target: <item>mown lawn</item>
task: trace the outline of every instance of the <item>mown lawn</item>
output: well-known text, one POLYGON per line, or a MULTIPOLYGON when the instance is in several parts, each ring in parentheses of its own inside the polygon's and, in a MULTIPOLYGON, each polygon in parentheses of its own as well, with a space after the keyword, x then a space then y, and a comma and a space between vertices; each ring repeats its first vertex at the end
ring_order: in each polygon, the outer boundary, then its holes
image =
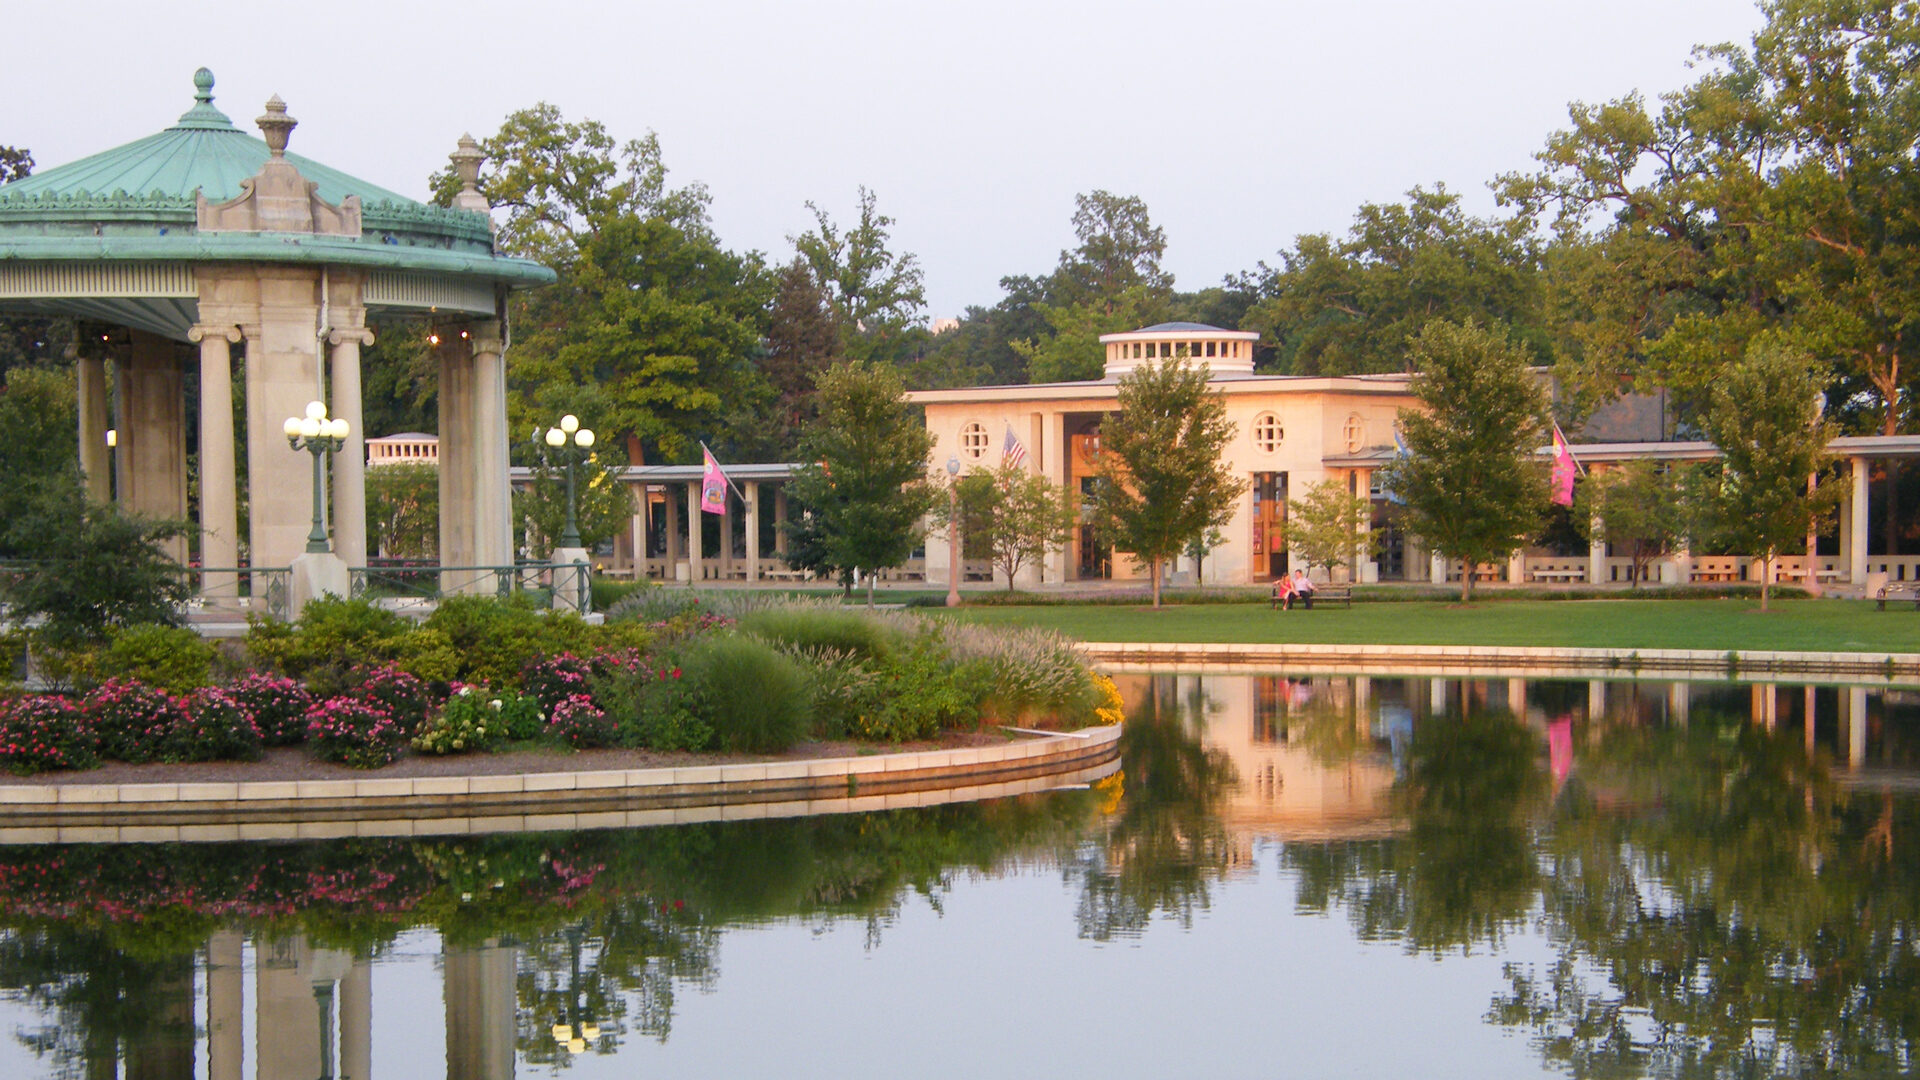
POLYGON ((1920 652, 1920 610, 1876 611, 1868 601, 1802 600, 1775 601, 1770 612, 1760 613, 1756 599, 1703 599, 1699 600, 1479 601, 1466 607, 1444 602, 1357 603, 1350 609, 1320 607, 1312 611, 1273 612, 1263 603, 1149 607, 1099 605, 963 608, 952 615, 981 623, 1040 626, 1056 629, 1081 640, 1107 642, 1366 643, 1818 651, 1845 652, 1920 652))

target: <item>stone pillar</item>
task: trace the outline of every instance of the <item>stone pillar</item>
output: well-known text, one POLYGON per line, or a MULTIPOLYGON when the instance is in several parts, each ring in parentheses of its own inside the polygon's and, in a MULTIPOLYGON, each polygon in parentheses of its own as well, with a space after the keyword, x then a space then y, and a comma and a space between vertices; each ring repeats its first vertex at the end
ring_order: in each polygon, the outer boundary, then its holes
MULTIPOLYGON (((1068 497, 1077 508, 1080 498, 1079 493, 1073 490, 1071 457, 1063 413, 1048 412, 1038 416, 1037 426, 1040 433, 1035 468, 1069 493, 1068 497)), ((1069 566, 1077 542, 1070 538, 1068 543, 1048 552, 1042 561, 1045 578, 1057 582, 1071 580, 1077 568, 1069 566)), ((1077 536, 1077 524, 1074 531, 1077 536)))
POLYGON ((788 498, 784 481, 775 488, 774 503, 775 528, 774 533, 774 553, 783 560, 789 552, 787 526, 790 520, 788 498))
POLYGON ((1528 682, 1523 678, 1509 678, 1507 682, 1507 708, 1518 718, 1525 720, 1527 713, 1526 694, 1528 682))
POLYGON ((635 582, 644 582, 647 578, 647 563, 648 515, 650 511, 649 487, 645 482, 629 486, 629 491, 636 497, 630 525, 631 533, 632 568, 635 582))
POLYGON ((474 549, 478 565, 507 566, 514 563, 512 515, 503 338, 499 321, 484 319, 471 327, 471 444, 473 457, 474 549))
POLYGON ((1590 545, 1587 576, 1589 585, 1599 585, 1607 582, 1607 544, 1604 537, 1604 520, 1597 514, 1591 518, 1590 545))
MULTIPOLYGON (((152 518, 186 519, 187 499, 184 375, 175 344, 154 334, 133 330, 129 361, 120 367, 118 380, 120 417, 116 455, 119 477, 118 499, 124 509, 152 518)), ((187 562, 186 539, 178 538, 165 542, 161 548, 178 563, 187 562)))
POLYGON ((1844 548, 1848 562, 1849 582, 1856 586, 1863 586, 1867 579, 1868 549, 1868 460, 1862 457, 1849 458, 1851 496, 1843 522, 1844 548))
POLYGON ((704 523, 701 505, 701 480, 689 481, 686 488, 686 504, 688 520, 688 542, 687 555, 689 584, 697 586, 703 579, 703 541, 704 523))
POLYGON ((1507 561, 1507 576, 1510 584, 1520 584, 1525 582, 1525 557, 1524 550, 1515 550, 1510 555, 1507 561))
POLYGON ((372 334, 364 329, 346 328, 329 332, 331 389, 330 415, 348 421, 349 433, 343 448, 332 456, 332 540, 334 553, 350 567, 363 567, 367 564, 365 476, 366 457, 363 402, 361 386, 361 347, 372 343, 372 334))
POLYGON ((1847 751, 1848 770, 1858 770, 1863 766, 1866 759, 1868 718, 1867 713, 1867 691, 1865 687, 1847 687, 1841 693, 1842 720, 1848 742, 1847 751))
POLYGON ((372 1080, 372 1051, 371 1040, 372 1000, 370 959, 364 955, 353 958, 350 969, 340 981, 339 1013, 340 1069, 341 1080, 372 1080))
POLYGON ((1670 684, 1668 699, 1669 715, 1675 724, 1684 725, 1688 723, 1690 715, 1690 684, 1684 681, 1677 681, 1670 684))
POLYGON ((95 502, 104 503, 112 499, 113 453, 105 442, 108 428, 108 399, 105 358, 80 354, 76 343, 69 346, 69 352, 75 355, 78 408, 78 441, 79 463, 85 478, 88 496, 95 502))
POLYGON ((311 269, 274 267, 256 271, 259 294, 258 323, 242 326, 247 338, 246 375, 246 424, 250 565, 257 567, 289 567, 305 550, 312 520, 311 459, 308 453, 291 450, 282 428, 286 418, 303 416, 307 403, 322 397, 318 332, 318 277, 311 269))
POLYGON ((731 580, 735 563, 733 537, 735 518, 732 509, 734 499, 730 491, 723 490, 721 500, 722 509, 719 515, 719 548, 717 555, 719 566, 718 576, 723 580, 731 580))
POLYGON ((515 996, 516 957, 513 948, 490 941, 476 948, 443 947, 447 1080, 510 1080, 514 1076, 515 996))
POLYGON ((746 581, 750 583, 759 581, 760 537, 760 486, 758 481, 743 481, 744 500, 744 517, 746 564, 746 581))
MULTIPOLYGON (((230 345, 242 339, 238 327, 202 325, 191 328, 189 338, 199 344, 200 551, 203 567, 238 567, 236 443, 232 419, 232 374, 230 345)), ((211 601, 238 602, 238 578, 233 573, 208 573, 203 576, 202 591, 211 601)))
MULTIPOLYGON (((479 564, 477 549, 473 393, 470 358, 466 354, 466 341, 442 327, 435 350, 438 361, 438 455, 440 514, 440 563, 444 566, 473 566, 479 564)), ((442 590, 459 590, 472 579, 469 573, 443 575, 442 590)))
POLYGON ((676 579, 683 554, 683 541, 680 523, 680 507, 675 497, 672 487, 670 484, 662 486, 665 517, 664 540, 664 556, 667 564, 662 580, 671 581, 676 579))
POLYGON ((1448 561, 1444 555, 1435 551, 1429 558, 1429 583, 1438 586, 1445 586, 1448 561))
POLYGON ((1608 687, 1604 681, 1598 680, 1591 680, 1588 684, 1588 699, 1587 714, 1590 722, 1597 722, 1603 720, 1606 715, 1608 687))
POLYGON ((244 1039, 243 934, 236 930, 222 930, 214 933, 209 940, 206 953, 208 1069, 209 1080, 243 1080, 244 1039))
POLYGON ((1359 553, 1368 551, 1369 546, 1367 542, 1371 531, 1371 476, 1373 469, 1357 467, 1354 471, 1357 496, 1367 501, 1367 506, 1361 520, 1358 534, 1360 542, 1356 554, 1354 578, 1360 583, 1373 583, 1379 580, 1378 562, 1373 557, 1362 560, 1357 557, 1359 553))
POLYGON ((1756 683, 1751 690, 1751 719, 1770 732, 1774 729, 1777 719, 1777 685, 1765 683, 1756 683))

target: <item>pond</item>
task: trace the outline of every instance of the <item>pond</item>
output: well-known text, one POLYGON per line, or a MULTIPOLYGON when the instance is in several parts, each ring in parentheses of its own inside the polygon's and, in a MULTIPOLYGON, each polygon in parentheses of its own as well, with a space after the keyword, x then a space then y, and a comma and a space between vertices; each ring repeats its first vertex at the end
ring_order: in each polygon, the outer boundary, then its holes
POLYGON ((316 1077, 727 1076, 1761 1076, 1885 1075, 1912 1068, 1920 1000, 1920 693, 1856 687, 1225 674, 1121 676, 1131 708, 1119 774, 1089 785, 986 802, 791 820, 415 840, 0 847, 0 1076, 312 1080, 316 1077))

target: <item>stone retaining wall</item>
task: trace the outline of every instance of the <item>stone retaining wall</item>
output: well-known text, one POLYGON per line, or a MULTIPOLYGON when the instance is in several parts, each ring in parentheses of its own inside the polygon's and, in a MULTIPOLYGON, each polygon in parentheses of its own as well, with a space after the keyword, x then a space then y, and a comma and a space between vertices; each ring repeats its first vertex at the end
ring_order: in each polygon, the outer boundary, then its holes
POLYGON ((1742 678, 1757 675, 1789 675, 1910 682, 1920 681, 1920 655, 1895 653, 1849 653, 1516 647, 1426 645, 1228 643, 1082 643, 1081 653, 1096 663, 1142 670, 1171 670, 1186 666, 1279 665, 1328 672, 1419 674, 1463 674, 1517 671, 1581 678, 1610 673, 1617 677, 1742 678))

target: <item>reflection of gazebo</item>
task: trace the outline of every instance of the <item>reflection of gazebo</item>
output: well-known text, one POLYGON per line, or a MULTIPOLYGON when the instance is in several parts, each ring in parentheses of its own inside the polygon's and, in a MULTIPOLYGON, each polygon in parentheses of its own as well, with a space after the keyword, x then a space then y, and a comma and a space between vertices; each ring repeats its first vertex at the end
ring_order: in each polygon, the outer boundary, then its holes
POLYGON ((438 363, 442 561, 455 566, 505 565, 513 562, 502 328, 506 292, 552 281, 547 268, 496 253, 486 202, 475 187, 481 157, 469 138, 452 158, 464 186, 451 209, 426 205, 284 151, 295 122, 276 97, 257 121, 266 141, 242 133, 212 103, 213 76, 204 69, 195 74, 196 101, 172 128, 0 187, 0 313, 73 317, 94 328, 77 342, 81 464, 94 496, 106 499, 111 465, 122 505, 152 516, 188 517, 188 449, 199 451, 200 496, 195 510, 203 566, 234 567, 239 562, 236 448, 245 445, 250 565, 285 568, 303 551, 311 515, 307 457, 287 449, 281 422, 318 397, 352 426, 349 444, 333 461, 332 513, 337 554, 351 567, 365 564, 365 509, 360 347, 371 342, 370 316, 432 319, 438 363), (112 362, 118 458, 109 461, 107 363, 112 362), (233 409, 233 345, 241 345, 244 415, 233 409), (198 431, 188 431, 188 392, 196 382, 198 431))

